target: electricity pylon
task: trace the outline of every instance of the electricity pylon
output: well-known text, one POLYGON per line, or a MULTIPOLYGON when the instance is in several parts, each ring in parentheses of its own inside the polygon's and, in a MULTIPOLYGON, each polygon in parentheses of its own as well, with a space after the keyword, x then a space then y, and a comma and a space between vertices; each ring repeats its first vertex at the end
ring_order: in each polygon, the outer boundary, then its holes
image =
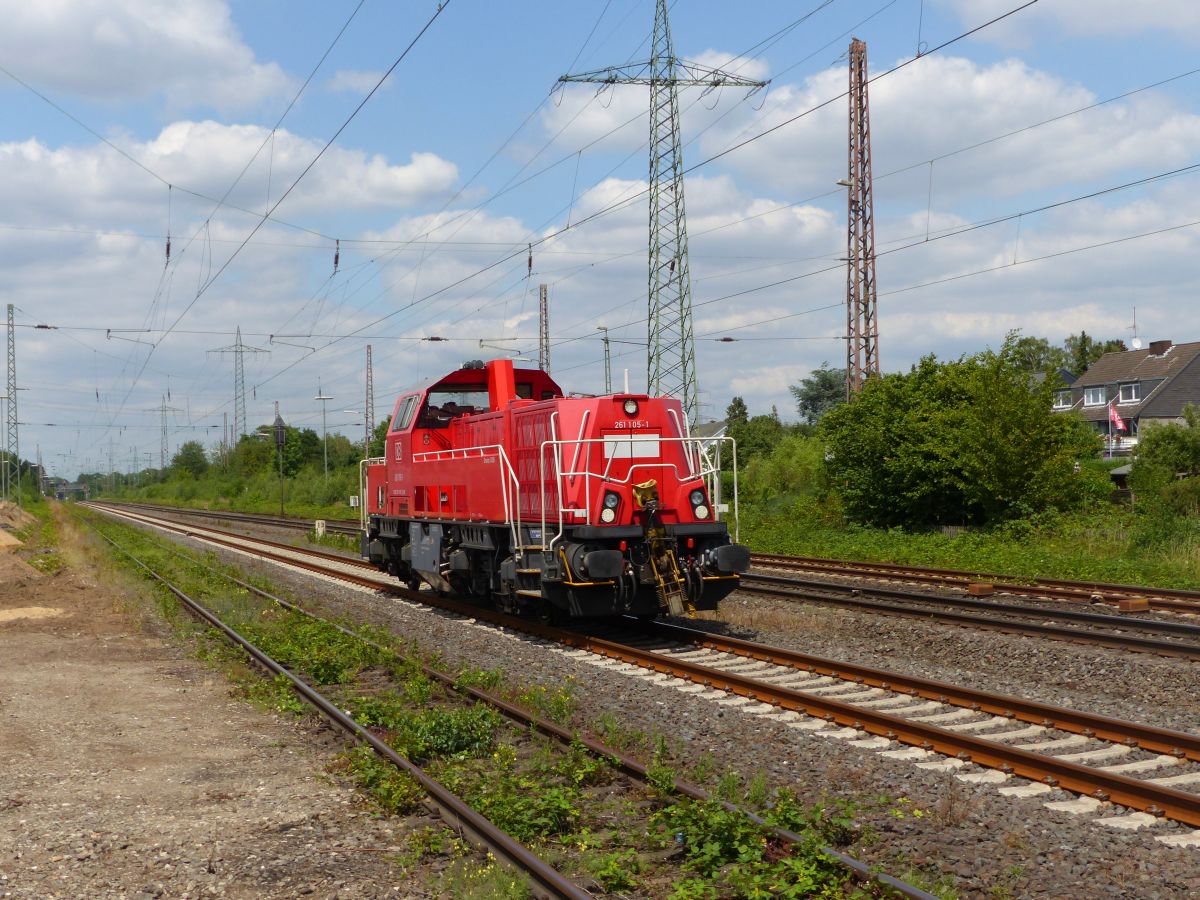
POLYGON ((372 353, 372 347, 369 343, 366 347, 366 370, 365 393, 364 423, 365 429, 364 458, 370 455, 370 446, 375 428, 374 403, 374 387, 372 353))
POLYGON ((548 284, 539 284, 539 338, 538 367, 543 371, 550 373, 549 309, 548 284))
POLYGON ((269 353, 269 351, 245 345, 242 341, 239 325, 236 331, 235 343, 230 346, 210 350, 209 353, 233 353, 235 358, 234 373, 234 400, 235 404, 233 445, 236 445, 241 436, 247 433, 245 400, 244 367, 243 356, 247 353, 269 353))
POLYGON ((19 506, 21 502, 20 487, 21 474, 20 469, 16 366, 14 312, 14 303, 7 304, 7 410, 6 435, 5 484, 19 506))
POLYGON ((653 396, 668 395, 680 399, 689 423, 694 424, 699 413, 685 210, 678 88, 697 86, 710 90, 721 87, 763 88, 766 83, 682 60, 675 56, 669 26, 667 0, 656 0, 652 55, 648 61, 561 77, 559 83, 633 84, 650 86, 649 259, 648 310, 648 392, 653 396))
POLYGON ((859 392, 867 378, 880 373, 878 339, 876 261, 874 242, 870 127, 869 122, 867 56, 865 43, 855 37, 849 47, 849 178, 842 183, 848 189, 847 310, 847 399, 859 392))
POLYGON ((165 393, 162 397, 161 406, 155 409, 161 413, 160 458, 160 474, 165 472, 169 453, 168 430, 168 424, 167 413, 172 411, 179 412, 183 410, 168 405, 165 393))

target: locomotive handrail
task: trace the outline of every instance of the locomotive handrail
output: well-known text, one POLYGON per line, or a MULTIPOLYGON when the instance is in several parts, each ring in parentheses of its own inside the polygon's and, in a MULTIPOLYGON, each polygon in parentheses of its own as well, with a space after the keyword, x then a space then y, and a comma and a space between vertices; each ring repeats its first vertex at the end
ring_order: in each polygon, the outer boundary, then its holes
MULTIPOLYGON (((581 470, 575 469, 583 445, 612 443, 612 435, 605 438, 551 439, 541 442, 538 463, 540 484, 544 486, 546 478, 545 461, 547 448, 553 449, 555 484, 558 500, 558 531, 552 539, 546 540, 547 513, 544 492, 541 505, 542 549, 549 552, 563 536, 565 527, 564 517, 568 512, 588 523, 592 522, 590 480, 597 477, 602 483, 631 484, 638 469, 670 469, 683 480, 678 462, 661 460, 631 463, 624 478, 615 478, 610 473, 614 456, 609 456, 603 472, 594 472, 588 464, 581 470), (584 509, 563 510, 563 479, 574 479, 584 477, 584 509), (564 471, 562 448, 575 446, 572 468, 564 471)), ((631 434, 621 437, 621 443, 653 442, 660 446, 664 443, 681 444, 688 467, 686 478, 702 478, 709 487, 710 500, 714 495, 713 484, 720 480, 720 469, 704 453, 704 443, 730 443, 733 448, 733 497, 734 541, 740 538, 740 524, 736 440, 729 436, 702 438, 631 434)), ((721 521, 720 513, 714 504, 713 513, 714 521, 721 521)), ((591 460, 589 452, 584 460, 591 460)))
POLYGON ((359 496, 359 516, 360 530, 365 532, 367 528, 368 515, 367 510, 367 468, 372 465, 376 465, 386 463, 386 457, 368 457, 361 460, 359 466, 360 485, 359 496))
POLYGON ((464 448, 454 448, 422 452, 412 455, 412 462, 417 463, 459 459, 484 458, 489 455, 483 451, 493 451, 495 455, 504 464, 500 479, 505 517, 512 536, 514 551, 519 551, 520 545, 519 535, 520 513, 520 484, 503 445, 493 444, 464 448), (426 459, 434 456, 438 459, 426 459))

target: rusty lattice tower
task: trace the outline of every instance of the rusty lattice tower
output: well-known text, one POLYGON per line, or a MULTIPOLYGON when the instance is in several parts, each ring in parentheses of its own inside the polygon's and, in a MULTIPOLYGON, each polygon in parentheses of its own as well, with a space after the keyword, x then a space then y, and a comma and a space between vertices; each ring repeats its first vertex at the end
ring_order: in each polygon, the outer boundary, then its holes
POLYGON ((867 378, 880 372, 878 339, 877 298, 872 189, 871 144, 869 118, 867 58, 866 43, 855 37, 849 47, 849 171, 845 183, 848 194, 847 292, 847 397, 857 393, 867 378))

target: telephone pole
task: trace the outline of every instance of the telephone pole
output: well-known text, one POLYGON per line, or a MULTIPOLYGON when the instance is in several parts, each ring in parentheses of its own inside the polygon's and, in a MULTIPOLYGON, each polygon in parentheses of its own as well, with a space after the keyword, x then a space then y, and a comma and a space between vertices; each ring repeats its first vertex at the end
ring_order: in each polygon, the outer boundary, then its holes
POLYGON ((541 370, 549 374, 550 370, 549 310, 548 285, 543 283, 539 285, 539 346, 538 363, 541 370))
POLYGON ((364 458, 369 457, 370 446, 375 428, 374 407, 374 388, 373 375, 372 348, 369 343, 366 347, 366 370, 365 393, 364 424, 365 429, 364 458))
POLYGON ((208 352, 221 354, 228 353, 234 354, 234 433, 233 438, 235 442, 243 435, 247 433, 245 399, 244 363, 243 358, 246 353, 269 353, 269 351, 249 346, 243 343, 239 325, 237 329, 235 343, 230 346, 212 349, 208 352))
POLYGON ((763 88, 766 83, 684 61, 675 56, 669 28, 667 0, 656 0, 652 55, 648 61, 561 77, 559 83, 633 84, 649 86, 651 118, 649 189, 648 369, 647 374, 648 392, 653 396, 668 395, 680 400, 689 423, 696 423, 700 394, 697 383, 685 211, 678 87, 698 86, 710 90, 721 87, 763 88))
POLYGON ((7 453, 5 462, 6 486, 20 506, 20 467, 17 394, 14 314, 14 305, 10 303, 7 307, 7 407, 6 438, 5 448, 7 453))
POLYGON ((849 47, 849 169, 847 181, 841 182, 848 192, 847 311, 847 400, 860 391, 867 378, 880 373, 878 340, 876 261, 874 242, 871 153, 868 99, 867 49, 865 43, 855 37, 849 47))

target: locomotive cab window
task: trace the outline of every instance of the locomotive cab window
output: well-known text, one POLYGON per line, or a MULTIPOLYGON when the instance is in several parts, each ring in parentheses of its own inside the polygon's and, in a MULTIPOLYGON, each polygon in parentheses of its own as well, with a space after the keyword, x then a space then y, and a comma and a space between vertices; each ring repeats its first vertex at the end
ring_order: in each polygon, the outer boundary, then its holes
POLYGON ((417 428, 432 429, 446 428, 452 419, 465 415, 472 415, 489 410, 489 397, 486 385, 454 385, 440 388, 435 387, 429 391, 417 421, 417 428))
POLYGON ((392 433, 404 430, 410 424, 418 396, 414 395, 402 400, 394 417, 391 429, 392 433))

